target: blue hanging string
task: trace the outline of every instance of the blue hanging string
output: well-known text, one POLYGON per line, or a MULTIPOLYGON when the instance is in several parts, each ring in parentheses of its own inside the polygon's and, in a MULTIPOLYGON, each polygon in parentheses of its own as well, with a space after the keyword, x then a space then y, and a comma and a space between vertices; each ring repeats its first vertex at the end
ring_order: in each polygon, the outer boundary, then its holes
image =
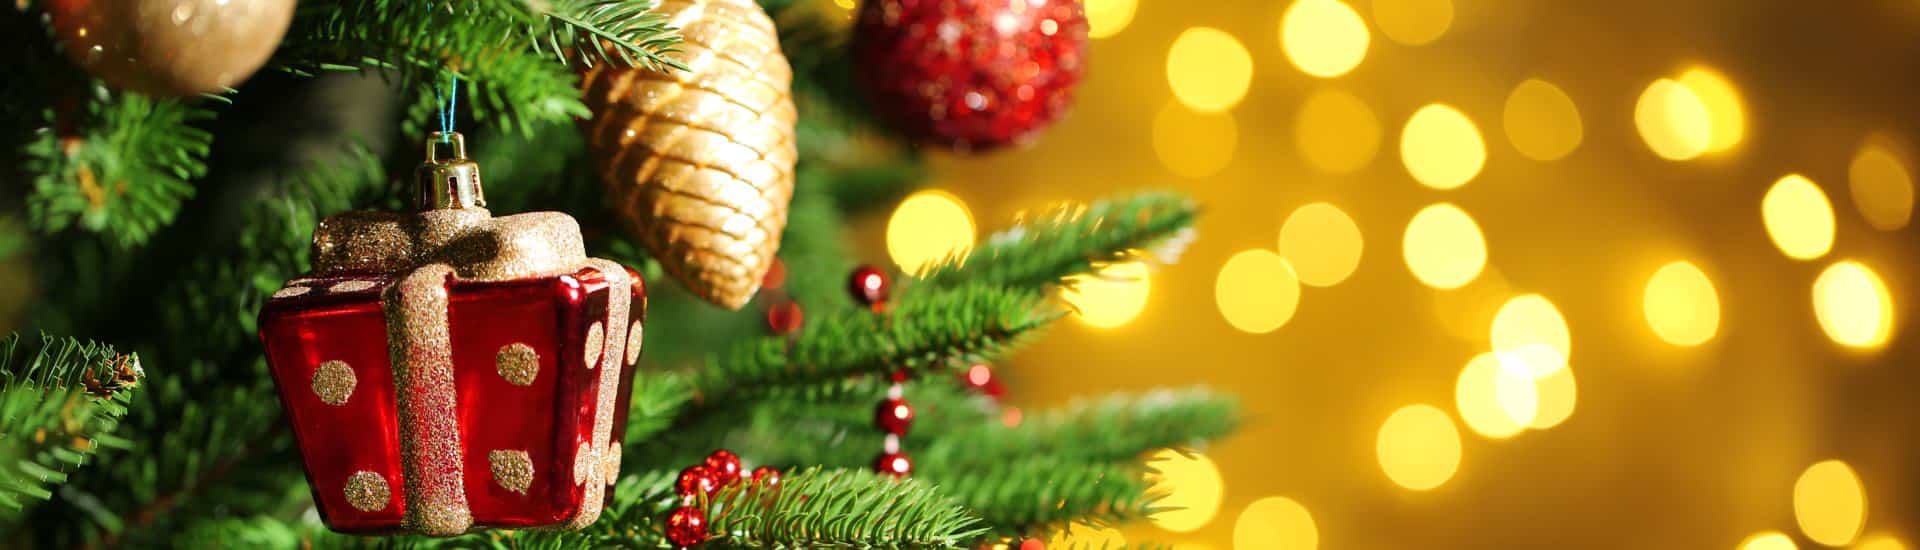
POLYGON ((457 75, 453 75, 448 92, 443 99, 436 90, 436 99, 443 103, 439 113, 439 120, 443 144, 450 142, 450 137, 453 131, 460 79, 457 75))

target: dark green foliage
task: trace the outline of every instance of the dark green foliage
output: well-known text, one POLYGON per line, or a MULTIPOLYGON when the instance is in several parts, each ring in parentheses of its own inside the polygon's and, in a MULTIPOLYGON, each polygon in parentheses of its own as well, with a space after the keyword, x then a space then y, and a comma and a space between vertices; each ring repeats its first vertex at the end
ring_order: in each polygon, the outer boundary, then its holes
POLYGON ((1136 251, 1154 252, 1155 246, 1181 247, 1199 210, 1189 197, 1168 192, 1146 192, 1084 206, 1064 206, 1040 214, 989 237, 963 261, 951 261, 925 274, 922 279, 942 286, 966 281, 1027 288, 1050 284, 1070 275, 1092 271, 1096 263, 1122 259, 1136 251))
POLYGON ((863 470, 822 470, 817 468, 787 475, 776 489, 746 483, 721 492, 709 510, 711 531, 722 534, 713 541, 720 547, 770 548, 958 548, 984 532, 978 521, 929 485, 916 479, 896 480, 863 470))
POLYGON ((1045 455, 1003 461, 997 465, 950 468, 932 464, 919 465, 914 475, 941 488, 942 492, 986 520, 996 534, 1020 534, 1073 521, 1100 522, 1122 522, 1143 519, 1154 510, 1153 503, 1160 495, 1150 494, 1143 467, 1136 465, 1089 464, 1045 455))
POLYGON ((953 467, 997 464, 1042 455, 1093 463, 1134 461, 1144 452, 1165 448, 1188 447, 1229 434, 1238 424, 1238 407, 1233 399, 1200 389, 1176 391, 1162 390, 1137 396, 1113 395, 1055 410, 1029 414, 1019 426, 1011 429, 996 422, 985 422, 948 432, 918 455, 925 461, 953 467))
POLYGON ((42 335, 36 344, 22 346, 20 335, 14 333, 0 340, 0 518, 13 518, 32 500, 44 500, 52 496, 51 488, 66 481, 68 476, 104 447, 123 451, 131 446, 126 439, 113 435, 128 401, 144 376, 136 356, 118 354, 109 346, 42 335))
POLYGON ((204 174, 211 135, 192 124, 212 117, 210 112, 174 100, 152 100, 140 95, 108 93, 104 88, 92 88, 80 102, 81 110, 63 113, 48 108, 24 153, 27 170, 34 175, 32 192, 28 199, 31 224, 41 232, 50 233, 75 227, 96 233, 121 248, 138 245, 171 220, 194 189, 188 182, 204 174), (73 128, 71 135, 62 128, 73 128))

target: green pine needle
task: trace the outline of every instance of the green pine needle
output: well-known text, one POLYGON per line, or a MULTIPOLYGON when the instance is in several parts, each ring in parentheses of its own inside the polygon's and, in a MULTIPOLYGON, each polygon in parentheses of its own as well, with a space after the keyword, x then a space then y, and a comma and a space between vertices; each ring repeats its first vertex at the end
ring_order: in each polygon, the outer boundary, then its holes
POLYGON ((140 95, 110 93, 96 86, 84 101, 84 111, 57 116, 52 108, 46 110, 40 126, 23 150, 27 172, 35 175, 28 200, 30 224, 42 233, 53 233, 74 227, 98 234, 121 250, 139 245, 173 220, 184 200, 192 196, 195 189, 189 182, 203 175, 212 135, 194 125, 212 117, 211 112, 172 100, 153 100, 140 95), (69 124, 81 129, 72 137, 55 130, 69 124))
POLYGON ((982 422, 943 435, 917 455, 923 462, 951 467, 994 464, 1039 455, 1088 462, 1136 461, 1144 452, 1171 447, 1189 447, 1229 434, 1240 422, 1236 400, 1199 388, 1183 390, 1162 390, 1139 395, 1112 395, 1097 400, 1080 402, 1060 409, 1029 415, 1018 427, 1009 428, 997 422, 982 422))
POLYGON ((715 534, 712 546, 746 548, 959 548, 987 530, 964 509, 943 497, 934 487, 916 479, 896 479, 864 470, 826 470, 815 468, 786 475, 775 488, 749 483, 731 487, 717 495, 708 509, 710 531, 715 534))
POLYGON ((914 476, 940 487, 942 492, 977 514, 991 526, 995 534, 1025 534, 1070 522, 1117 523, 1143 519, 1156 510, 1153 504, 1161 495, 1153 493, 1145 476, 1146 470, 1138 465, 1090 464, 1047 456, 1035 456, 1007 460, 997 465, 949 468, 931 464, 918 465, 914 476))
POLYGON ((67 474, 79 468, 102 447, 126 448, 128 441, 111 435, 127 410, 128 397, 138 387, 144 374, 136 356, 118 354, 109 346, 41 335, 37 345, 23 346, 18 333, 0 339, 0 518, 14 518, 31 502, 52 497, 51 487, 67 481, 67 474))
POLYGON ((967 256, 954 258, 920 277, 939 286, 973 282, 1034 289, 1072 275, 1092 272, 1097 263, 1119 260, 1142 250, 1172 260, 1191 237, 1191 226, 1198 214, 1198 206, 1185 195, 1168 192, 1145 192, 1080 207, 1059 207, 1034 216, 992 236, 967 256))

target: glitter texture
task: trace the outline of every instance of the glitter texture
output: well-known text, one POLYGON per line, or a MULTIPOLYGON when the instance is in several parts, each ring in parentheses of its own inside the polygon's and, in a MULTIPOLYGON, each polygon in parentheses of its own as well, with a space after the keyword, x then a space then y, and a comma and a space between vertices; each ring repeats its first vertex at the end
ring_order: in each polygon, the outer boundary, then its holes
POLYGON ((520 450, 495 450, 489 452, 488 456, 493 478, 501 487, 513 492, 525 494, 532 483, 534 475, 534 466, 527 452, 520 450))
POLYGON ((465 532, 473 522, 464 491, 453 368, 447 316, 448 297, 446 287, 454 269, 442 264, 432 264, 416 269, 387 289, 383 299, 391 358, 397 387, 403 472, 408 503, 404 523, 411 528, 430 535, 448 536, 465 532))
POLYGON ((577 446, 573 470, 573 478, 576 485, 584 484, 590 477, 595 477, 596 470, 593 466, 595 461, 595 455, 593 447, 589 443, 583 442, 577 446))
POLYGON ((496 355, 496 369, 500 376, 512 384, 519 386, 529 386, 534 382, 539 372, 539 359, 537 351, 527 344, 517 342, 502 347, 496 355))
POLYGON ((632 365, 636 363, 639 358, 643 344, 644 330, 644 325, 640 323, 633 323, 628 333, 628 336, 625 344, 626 348, 624 353, 626 365, 632 365))
POLYGON ((336 293, 348 293, 364 291, 376 287, 376 282, 368 280, 349 280, 334 284, 328 291, 336 293))
POLYGON ((326 218, 316 230, 313 247, 314 276, 337 276, 372 272, 394 273, 429 264, 446 264, 464 281, 500 281, 557 275, 574 271, 587 259, 577 223, 569 216, 555 212, 536 212, 494 218, 485 208, 430 210, 412 215, 377 212, 350 212, 326 218))
POLYGON ((312 390, 321 401, 329 405, 339 406, 347 403, 357 384, 357 378, 352 369, 347 363, 337 360, 323 362, 314 372, 311 383, 312 390))
POLYGON ((602 478, 605 485, 612 486, 618 482, 623 451, 621 446, 616 443, 611 443, 606 452, 602 452, 602 478))
POLYGON ((311 291, 310 287, 300 286, 288 286, 275 292, 272 296, 274 298, 289 298, 304 295, 311 291))
POLYGON ((583 362, 586 368, 593 369, 601 362, 604 354, 605 338, 605 329, 601 321, 595 321, 589 328, 586 334, 582 352, 583 362))
POLYGON ((387 507, 392 496, 387 480, 379 474, 368 471, 359 471, 350 476, 343 489, 347 501, 355 508, 364 512, 375 512, 387 507))
MULTIPOLYGON (((617 403, 621 369, 611 364, 615 359, 623 356, 623 342, 617 337, 606 343, 600 322, 596 320, 589 332, 587 350, 589 357, 599 353, 600 361, 609 365, 601 370, 591 449, 608 450, 611 446, 613 420, 617 403)), ((616 262, 600 259, 590 259, 587 263, 604 274, 609 285, 607 308, 607 330, 613 334, 624 334, 630 317, 633 281, 625 268, 616 262)), ((589 458, 584 454, 576 458, 575 474, 577 483, 586 483, 586 495, 580 510, 568 523, 571 528, 584 528, 596 520, 603 506, 605 487, 604 466, 589 461, 585 463, 585 476, 589 479, 582 479, 582 460, 589 458)))

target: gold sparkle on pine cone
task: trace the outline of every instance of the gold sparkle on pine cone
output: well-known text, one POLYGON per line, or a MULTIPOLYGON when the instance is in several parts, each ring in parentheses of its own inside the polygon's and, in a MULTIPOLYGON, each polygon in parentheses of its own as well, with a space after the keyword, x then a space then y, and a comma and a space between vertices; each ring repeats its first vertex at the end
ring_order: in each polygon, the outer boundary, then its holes
POLYGON ((795 107, 790 94, 792 73, 770 18, 752 0, 662 0, 654 11, 666 15, 684 37, 675 56, 688 71, 657 71, 600 64, 584 73, 584 99, 595 116, 584 124, 595 165, 627 229, 652 251, 665 269, 694 293, 728 309, 738 309, 754 296, 777 251, 793 191, 795 107))

